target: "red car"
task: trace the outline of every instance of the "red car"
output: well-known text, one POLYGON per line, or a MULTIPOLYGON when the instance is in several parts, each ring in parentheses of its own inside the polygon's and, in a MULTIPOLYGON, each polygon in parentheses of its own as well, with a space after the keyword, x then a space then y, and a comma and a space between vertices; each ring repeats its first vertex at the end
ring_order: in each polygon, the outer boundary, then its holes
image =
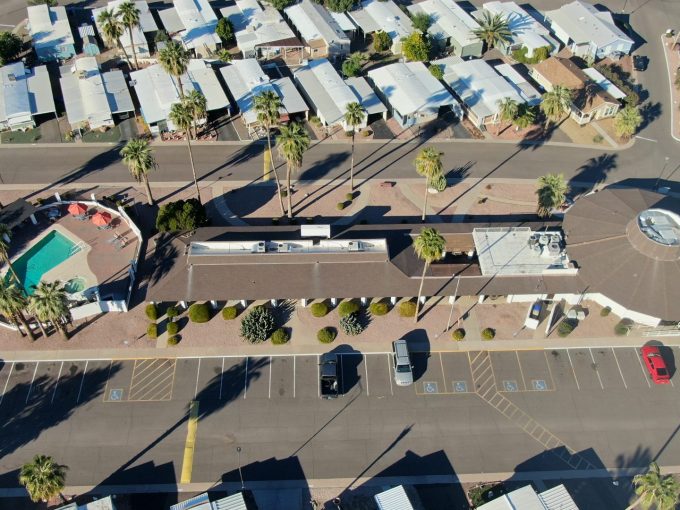
POLYGON ((664 360, 661 354, 659 347, 655 346, 645 346, 641 348, 642 357, 653 381, 656 384, 666 384, 670 383, 670 376, 664 360))

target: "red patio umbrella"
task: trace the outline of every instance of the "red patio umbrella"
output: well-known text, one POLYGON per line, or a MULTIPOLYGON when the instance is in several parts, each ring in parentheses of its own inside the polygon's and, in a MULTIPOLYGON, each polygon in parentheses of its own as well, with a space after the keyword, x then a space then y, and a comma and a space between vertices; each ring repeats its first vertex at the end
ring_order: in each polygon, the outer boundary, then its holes
POLYGON ((88 209, 88 208, 85 204, 79 203, 71 203, 68 207, 68 212, 73 215, 81 215, 85 213, 88 209))
POLYGON ((98 212, 93 215, 91 219, 92 223, 98 226, 103 226, 107 225, 111 222, 112 218, 110 213, 106 212, 98 212))

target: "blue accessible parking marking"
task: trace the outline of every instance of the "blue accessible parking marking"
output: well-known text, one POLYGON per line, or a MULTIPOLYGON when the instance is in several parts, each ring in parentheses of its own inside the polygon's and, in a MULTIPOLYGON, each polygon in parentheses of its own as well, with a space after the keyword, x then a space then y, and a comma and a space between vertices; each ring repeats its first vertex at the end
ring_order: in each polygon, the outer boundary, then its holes
POLYGON ((468 392, 467 383, 466 381, 453 381, 452 386, 454 390, 454 392, 459 393, 464 393, 468 392))
POLYGON ((514 380, 502 380, 504 391, 509 392, 517 392, 518 390, 518 386, 516 381, 514 380))
POLYGON ((541 379, 536 379, 532 380, 532 386, 535 391, 547 391, 548 387, 546 381, 541 379))
POLYGON ((423 382, 423 389, 426 394, 434 394, 438 393, 438 386, 437 382, 423 382))
POLYGON ((123 396, 123 390, 121 389, 111 389, 109 393, 109 400, 112 401, 121 401, 123 396))

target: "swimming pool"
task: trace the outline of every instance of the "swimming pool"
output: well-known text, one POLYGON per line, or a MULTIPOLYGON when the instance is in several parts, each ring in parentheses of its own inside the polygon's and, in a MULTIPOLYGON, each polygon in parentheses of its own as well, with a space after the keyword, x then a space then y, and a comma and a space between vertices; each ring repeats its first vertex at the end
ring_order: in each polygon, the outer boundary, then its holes
MULTIPOLYGON (((37 285, 41 280, 42 276, 65 261, 82 249, 67 237, 56 230, 52 230, 12 263, 15 272, 22 283, 24 288, 30 296, 33 292, 32 285, 37 285)), ((9 282, 10 275, 9 272, 5 278, 9 282)))

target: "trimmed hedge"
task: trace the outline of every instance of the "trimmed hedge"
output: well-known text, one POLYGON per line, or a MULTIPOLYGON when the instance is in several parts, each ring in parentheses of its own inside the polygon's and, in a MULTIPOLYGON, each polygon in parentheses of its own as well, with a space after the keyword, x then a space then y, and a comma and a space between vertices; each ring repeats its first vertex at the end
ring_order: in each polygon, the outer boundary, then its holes
POLYGON ((399 315, 402 317, 414 317, 416 313, 416 303, 412 301, 406 301, 399 304, 399 315))
POLYGON ((317 338, 320 343, 328 344, 333 342, 337 336, 337 332, 334 328, 328 327, 324 327, 317 332, 317 338))
POLYGON ((495 336, 496 333, 494 329, 490 328, 486 328, 481 332, 481 336, 483 340, 492 340, 495 336))
POLYGON ((158 328, 156 323, 150 323, 147 328, 147 333, 146 331, 147 336, 151 339, 157 339, 158 335, 158 328))
POLYGON ((464 329, 460 328, 458 328, 452 332, 452 339, 456 341, 462 341, 465 337, 466 333, 464 329))
POLYGON ((360 310, 360 306, 356 302, 351 300, 341 302, 338 308, 338 313, 341 318, 356 313, 360 310))
POLYGON ((210 321, 210 309, 207 303, 194 303, 189 307, 188 314, 190 321, 196 323, 204 323, 210 321))
POLYGON ((290 339, 289 335, 284 328, 279 328, 274 331, 271 337, 272 344, 277 345, 282 345, 287 343, 290 339))
POLYGON ((170 346, 174 346, 178 345, 180 340, 178 336, 176 335, 172 335, 168 337, 167 341, 167 345, 170 346))
POLYGON ((352 201, 354 198, 354 193, 352 192, 348 193, 346 193, 345 198, 348 201, 352 201))
POLYGON ((152 303, 148 303, 150 304, 146 305, 145 312, 146 315, 149 320, 156 321, 158 318, 158 311, 156 305, 152 303))
POLYGON ((387 303, 381 302, 375 302, 370 304, 369 309, 370 313, 375 316, 381 316, 386 315, 389 311, 389 307, 387 303))
POLYGON ((179 315, 179 311, 177 307, 175 306, 171 306, 167 308, 166 313, 167 318, 174 318, 178 316, 179 315))
POLYGON ((324 302, 316 302, 311 305, 310 310, 311 308, 311 313, 314 317, 319 318, 323 317, 327 315, 329 311, 328 305, 324 302))
POLYGON ((346 206, 346 203, 344 202, 338 202, 336 206, 336 209, 340 211, 344 210, 346 206))
POLYGON ((612 311, 610 307, 607 306, 607 307, 602 308, 600 311, 600 315, 601 317, 605 317, 609 315, 611 312, 612 311))
POLYGON ((171 336, 177 334, 179 329, 179 326, 177 322, 169 322, 166 327, 167 334, 171 336))
POLYGON ((627 336, 632 328, 632 324, 628 321, 623 320, 618 323, 614 326, 614 331, 617 336, 627 336))
POLYGON ((225 306, 222 311, 222 316, 224 320, 232 320, 236 318, 238 314, 238 309, 234 306, 225 306))

